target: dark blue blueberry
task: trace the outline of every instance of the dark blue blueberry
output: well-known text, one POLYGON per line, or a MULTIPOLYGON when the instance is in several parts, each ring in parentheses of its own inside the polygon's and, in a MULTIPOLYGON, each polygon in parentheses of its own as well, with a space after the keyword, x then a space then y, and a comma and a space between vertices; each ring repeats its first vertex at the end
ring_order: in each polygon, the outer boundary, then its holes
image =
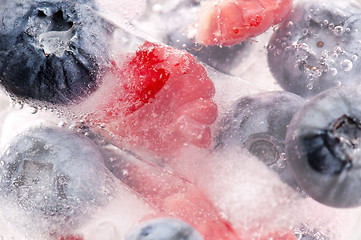
POLYGON ((246 41, 242 43, 231 46, 220 46, 216 45, 212 46, 207 46, 200 44, 198 44, 193 40, 189 38, 183 33, 181 29, 177 29, 172 32, 168 34, 167 44, 176 48, 183 50, 185 50, 195 56, 199 60, 204 63, 205 63, 221 72, 228 74, 235 74, 235 68, 239 67, 245 59, 249 57, 247 51, 250 47, 250 42, 246 41))
POLYGON ((331 206, 338 207, 352 207, 361 205, 361 192, 356 190, 361 187, 361 105, 361 90, 358 88, 343 88, 339 87, 325 91, 312 99, 303 107, 298 111, 289 126, 286 138, 286 157, 294 175, 302 189, 310 196, 321 203, 331 206))
POLYGON ((226 148, 243 147, 245 148, 268 166, 280 174, 280 178, 291 185, 295 185, 292 177, 287 169, 285 158, 285 152, 284 148, 285 142, 285 138, 288 125, 296 111, 305 103, 304 99, 295 94, 283 91, 277 91, 273 92, 267 92, 241 98, 234 103, 232 108, 221 122, 220 132, 216 138, 216 148, 226 148))
MULTIPOLYGON (((0 201, 28 218, 24 224, 32 223, 31 232, 39 231, 43 234, 66 234, 77 228, 80 223, 84 223, 97 207, 107 204, 112 196, 112 189, 111 175, 103 165, 103 159, 95 144, 86 137, 61 128, 37 127, 22 133, 12 140, 1 156, 0 175, 0 201)), ((22 221, 12 219, 11 215, 6 217, 9 223, 17 225, 19 229, 24 230, 25 226, 13 221, 22 221)))
POLYGON ((93 8, 88 6, 90 1, 86 1, 87 4, 69 1, 5 1, 0 7, 0 81, 9 93, 21 98, 34 99, 57 104, 66 104, 78 101, 95 90, 99 83, 99 74, 106 70, 109 59, 107 46, 114 30, 114 26, 99 16, 93 8))
POLYGON ((203 239, 199 233, 192 227, 188 224, 180 220, 172 218, 157 218, 144 222, 139 225, 135 227, 126 235, 125 240, 201 240, 203 239))
POLYGON ((305 0, 297 4, 292 12, 288 17, 279 27, 270 39, 268 47, 268 61, 270 69, 277 81, 285 90, 290 91, 305 97, 313 96, 327 89, 341 85, 356 85, 361 82, 361 61, 360 57, 361 47, 361 10, 358 5, 350 2, 320 0, 322 1, 305 0))

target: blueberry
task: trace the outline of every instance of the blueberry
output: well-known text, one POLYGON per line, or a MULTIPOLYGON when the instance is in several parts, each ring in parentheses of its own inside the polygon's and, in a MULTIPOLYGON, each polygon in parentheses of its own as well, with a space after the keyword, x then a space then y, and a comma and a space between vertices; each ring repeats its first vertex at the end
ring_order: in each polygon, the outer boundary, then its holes
POLYGON ((234 71, 248 56, 247 51, 250 47, 251 42, 245 41, 242 43, 231 46, 220 46, 216 45, 212 46, 207 46, 200 44, 198 44, 191 39, 186 36, 180 29, 177 29, 172 32, 168 34, 167 44, 174 47, 188 52, 197 57, 197 59, 204 63, 205 63, 223 73, 230 74, 234 75, 234 71))
POLYGON ((284 151, 285 138, 288 125, 296 111, 305 103, 304 99, 295 94, 283 91, 276 91, 274 92, 267 92, 240 98, 234 103, 232 108, 221 122, 221 127, 216 140, 217 145, 215 149, 223 148, 246 147, 250 153, 256 156, 268 166, 280 174, 281 179, 293 186, 295 184, 286 167, 286 163, 284 155, 284 151))
POLYGON ((94 9, 86 5, 68 1, 17 1, 6 1, 0 8, 0 54, 0 81, 9 93, 21 98, 34 99, 57 104, 66 104, 80 100, 95 90, 99 84, 99 74, 106 69, 109 59, 108 52, 106 47, 114 30, 114 25, 97 15, 94 9))
MULTIPOLYGON (((112 184, 110 174, 103 165, 103 159, 95 144, 87 138, 61 128, 37 127, 26 131, 13 139, 1 156, 0 175, 0 201, 4 204, 12 206, 25 216, 29 217, 24 224, 32 223, 31 229, 38 229, 42 234, 67 233, 77 228, 80 223, 84 223, 87 217, 98 207, 106 205, 112 196, 112 184)), ((17 222, 15 223, 20 228, 24 227, 17 222)), ((8 221, 12 221, 10 215, 8 221)))
POLYGON ((134 228, 130 230, 130 232, 126 235, 125 240, 201 240, 203 239, 199 233, 192 227, 188 224, 180 220, 172 218, 156 218, 158 219, 153 219, 142 223, 134 228))
POLYGON ((361 152, 360 143, 361 131, 361 92, 359 88, 352 88, 340 87, 328 90, 316 96, 305 105, 296 113, 289 126, 286 137, 286 157, 297 181, 304 191, 310 196, 321 203, 335 207, 353 207, 361 205, 361 192, 357 190, 361 185, 361 152))
POLYGON ((307 0, 301 2, 296 5, 293 11, 289 16, 279 27, 270 39, 268 47, 268 61, 270 69, 276 79, 283 89, 290 91, 305 97, 313 96, 327 89, 341 85, 356 85, 361 82, 361 78, 359 74, 361 67, 360 55, 361 49, 361 10, 358 6, 351 2, 322 0, 320 1, 307 0))

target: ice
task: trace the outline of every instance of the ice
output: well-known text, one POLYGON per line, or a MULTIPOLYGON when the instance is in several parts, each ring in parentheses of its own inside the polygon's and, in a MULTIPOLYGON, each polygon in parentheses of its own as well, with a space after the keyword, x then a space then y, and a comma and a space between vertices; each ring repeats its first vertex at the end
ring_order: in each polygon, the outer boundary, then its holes
MULTIPOLYGON (((63 221, 62 217, 58 218, 54 218, 55 223, 50 223, 39 213, 33 211, 34 203, 44 204, 43 198, 38 196, 50 196, 53 190, 51 184, 54 172, 54 163, 46 163, 41 161, 48 159, 42 157, 41 152, 37 153, 33 152, 37 158, 37 161, 25 160, 22 169, 22 177, 14 181, 14 185, 19 188, 18 194, 19 198, 10 205, 8 198, 0 198, 3 204, 0 213, 1 229, 1 235, 6 239, 49 239, 48 235, 43 234, 51 229, 58 231, 61 230, 65 233, 65 229, 59 229, 59 221, 63 221), (17 201, 21 201, 21 208, 16 203, 17 201), (33 223, 35 218, 38 218, 37 223, 33 223)), ((104 239, 122 239, 126 232, 143 218, 147 216, 151 216, 156 212, 139 195, 131 190, 113 177, 110 180, 112 187, 109 192, 112 197, 110 202, 101 207, 97 207, 91 210, 92 214, 86 222, 82 219, 80 228, 75 231, 79 234, 84 235, 85 239, 99 240, 104 239)), ((38 109, 34 112, 34 107, 14 103, 15 106, 11 106, 9 99, 2 91, 1 98, 2 109, 1 120, 1 151, 10 154, 14 151, 5 150, 13 139, 29 129, 40 127, 55 127, 62 128, 66 131, 75 131, 76 126, 59 116, 55 116, 58 112, 54 110, 44 109, 38 109)), ((79 181, 88 181, 84 178, 86 174, 91 178, 97 178, 97 173, 84 172, 78 168, 79 181)), ((67 178, 57 178, 57 185, 66 184, 67 178)), ((78 151, 78 149, 72 149, 68 144, 67 148, 71 151, 78 151)), ((21 148, 27 149, 26 141, 25 141, 21 148)), ((67 152, 63 152, 63 158, 66 159, 67 152)), ((68 166, 68 171, 72 171, 73 166, 68 166)), ((90 180, 92 187, 95 187, 93 180, 90 180)), ((88 199, 89 203, 96 200, 88 199)), ((84 209, 90 208, 83 204, 84 209)), ((4 166, 3 159, 0 167, 4 166)), ((84 164, 84 170, 87 170, 84 164)), ((43 148, 47 148, 45 144, 43 148)))
MULTIPOLYGON (((215 138, 222 119, 229 111, 233 103, 241 97, 281 89, 270 72, 267 61, 267 44, 277 25, 259 36, 248 39, 236 48, 217 47, 213 49, 194 43, 194 27, 201 1, 142 0, 130 1, 98 0, 94 6, 83 1, 84 12, 93 12, 105 27, 107 46, 97 44, 96 23, 82 40, 95 53, 100 49, 108 50, 96 56, 103 60, 107 58, 101 72, 97 77, 97 89, 86 97, 62 106, 14 97, 10 99, 5 91, 0 90, 0 165, 1 182, 7 182, 7 187, 0 187, 0 239, 55 239, 71 239, 94 240, 127 240, 131 229, 155 218, 174 218, 184 221, 198 231, 205 240, 262 240, 266 239, 333 240, 360 240, 361 233, 357 226, 361 219, 361 208, 338 209, 325 206, 308 197, 299 189, 295 189, 283 182, 278 174, 261 161, 241 147, 228 148, 221 151, 215 148, 215 138), (57 137, 46 142, 36 140, 48 128, 75 134, 92 143, 93 151, 84 143, 71 142, 70 138, 57 137), (204 144, 203 136, 210 139, 210 145, 204 144), (174 50, 164 43, 189 52, 174 50), (84 161, 83 156, 87 150, 91 153, 84 161), (1 174, 7 168, 11 170, 9 174, 1 174), (21 141, 13 146, 13 139, 21 141), (26 137, 34 129, 39 129, 26 137), (57 175, 60 170, 65 174, 57 175)), ((61 32, 53 31, 39 34, 39 40, 46 54, 60 56, 72 47, 67 44, 71 36, 71 28, 61 32)), ((346 60, 341 67, 347 72, 352 66, 346 60)))
POLYGON ((146 11, 146 4, 147 0, 138 0, 132 1, 130 5, 129 2, 125 0, 98 0, 96 2, 103 15, 110 20, 116 23, 121 25, 124 24, 125 20, 131 20, 140 16, 146 11))
POLYGON ((301 196, 293 190, 287 185, 280 181, 278 176, 257 159, 245 150, 229 150, 211 154, 201 154, 193 149, 188 149, 182 157, 182 164, 176 161, 171 164, 177 171, 196 182, 205 192, 219 210, 222 216, 229 220, 234 228, 242 235, 248 230, 257 229, 257 233, 264 234, 275 229, 279 230, 286 229, 293 225, 297 220, 295 213, 300 200, 301 196), (191 159, 186 161, 183 159, 191 159))
POLYGON ((133 20, 133 24, 139 29, 145 31, 148 35, 153 36, 157 39, 161 41, 167 41, 167 35, 173 31, 183 31, 183 33, 187 35, 188 27, 195 21, 199 8, 199 2, 191 0, 181 1, 177 0, 173 1, 165 0, 157 1, 147 0, 147 9, 144 15, 138 18, 133 20), (168 24, 162 24, 166 20, 168 24))
POLYGON ((79 234, 83 235, 84 239, 95 240, 100 240, 104 239, 115 240, 124 239, 125 234, 134 226, 145 219, 155 215, 156 210, 153 208, 137 194, 126 187, 123 186, 118 188, 117 197, 108 205, 103 208, 100 208, 93 216, 88 223, 78 230, 79 234))
POLYGON ((300 239, 307 239, 306 235, 312 239, 359 239, 354 235, 361 216, 361 208, 343 209, 332 208, 323 205, 295 190, 280 180, 278 175, 255 157, 243 149, 234 149, 210 154, 191 147, 185 150, 179 157, 167 163, 176 173, 196 183, 205 193, 223 217, 229 221, 240 236, 247 239, 258 239, 270 232, 292 230, 300 239))
POLYGON ((150 159, 141 158, 133 153, 119 149, 111 144, 107 144, 101 149, 104 152, 106 165, 114 175, 127 185, 132 189, 142 195, 145 199, 159 210, 162 215, 178 218, 188 223, 201 233, 205 240, 209 240, 221 238, 224 239, 231 239, 232 233, 228 233, 226 222, 219 216, 208 199, 204 197, 202 190, 192 183, 171 171, 161 168, 150 159))

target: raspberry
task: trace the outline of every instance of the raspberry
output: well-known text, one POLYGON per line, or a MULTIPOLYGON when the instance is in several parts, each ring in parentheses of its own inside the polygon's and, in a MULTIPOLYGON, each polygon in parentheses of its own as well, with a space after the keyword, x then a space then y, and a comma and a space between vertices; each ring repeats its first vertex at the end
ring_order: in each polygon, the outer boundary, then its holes
POLYGON ((196 40, 206 45, 220 45, 229 46, 243 41, 249 38, 254 37, 263 33, 273 25, 280 23, 285 18, 292 8, 292 0, 254 0, 250 1, 238 0, 213 0, 202 5, 197 24, 196 40))

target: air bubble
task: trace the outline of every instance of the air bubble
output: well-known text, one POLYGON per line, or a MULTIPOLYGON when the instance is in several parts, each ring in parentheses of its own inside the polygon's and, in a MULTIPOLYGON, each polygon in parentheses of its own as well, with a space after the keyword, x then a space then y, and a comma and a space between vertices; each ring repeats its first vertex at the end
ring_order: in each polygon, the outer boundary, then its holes
POLYGON ((321 54, 323 58, 327 58, 329 56, 329 52, 327 50, 323 50, 321 53, 321 54))
POLYGON ((19 109, 23 109, 24 105, 22 102, 16 102, 14 105, 15 108, 19 109))
POLYGON ((346 59, 345 59, 340 62, 341 68, 343 71, 347 72, 351 70, 353 66, 352 62, 350 60, 346 59))
POLYGON ((337 74, 337 69, 335 68, 331 68, 330 71, 331 75, 334 76, 337 74))
POLYGON ((316 71, 315 69, 315 74, 318 78, 319 77, 322 75, 322 70, 318 69, 316 71))
POLYGON ((36 107, 31 107, 30 110, 31 115, 32 114, 36 114, 38 112, 38 108, 36 107))
MULTIPOLYGON (((331 57, 336 58, 334 59, 338 58, 338 54, 334 52, 335 53, 332 53, 331 57)), ((330 59, 330 63, 332 61, 332 64, 334 64, 334 61, 331 60, 330 59)))
POLYGON ((308 83, 306 87, 310 90, 314 89, 313 88, 313 84, 309 83, 309 85, 308 83))
POLYGON ((161 4, 154 4, 152 10, 157 13, 158 13, 162 12, 163 8, 161 4))
POLYGON ((294 234, 297 240, 301 240, 303 237, 303 235, 301 231, 297 230, 297 232, 295 229, 294 234))
POLYGON ((342 26, 336 26, 333 31, 333 33, 337 36, 341 35, 342 34, 344 29, 343 28, 342 26))
POLYGON ((286 26, 288 27, 286 28, 290 28, 295 24, 291 21, 289 21, 286 26))
POLYGON ((61 120, 58 124, 59 127, 65 127, 66 125, 66 123, 62 121, 61 120))
POLYGON ((300 60, 306 60, 309 56, 310 49, 309 45, 305 43, 300 43, 302 44, 299 44, 297 48, 297 53, 298 51, 299 56, 298 56, 300 60))
POLYGON ((352 55, 351 58, 353 62, 357 61, 358 60, 358 56, 356 55, 352 55))
POLYGON ((302 35, 307 35, 308 33, 308 28, 304 28, 303 30, 302 28, 302 35))

